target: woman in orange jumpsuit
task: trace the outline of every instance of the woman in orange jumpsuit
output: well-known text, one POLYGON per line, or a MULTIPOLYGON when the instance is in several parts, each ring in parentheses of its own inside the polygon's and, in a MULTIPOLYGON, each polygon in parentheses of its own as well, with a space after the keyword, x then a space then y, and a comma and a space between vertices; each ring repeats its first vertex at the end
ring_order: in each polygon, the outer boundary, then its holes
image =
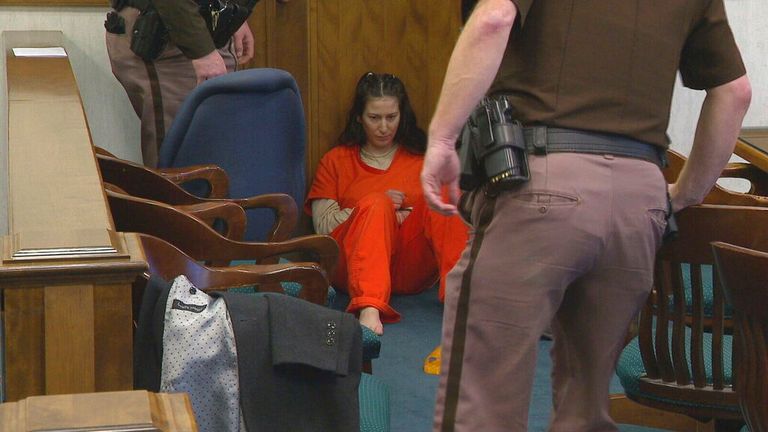
POLYGON ((397 322, 401 316, 388 304, 391 293, 414 294, 429 288, 440 278, 439 296, 442 301, 444 293, 444 277, 457 261, 467 242, 468 228, 458 216, 445 217, 429 210, 423 197, 419 178, 426 144, 426 134, 418 126, 403 83, 394 75, 367 73, 358 82, 352 108, 349 112, 347 124, 337 143, 321 160, 304 208, 312 217, 316 232, 330 235, 338 242, 341 252, 337 269, 332 278, 334 286, 348 292, 351 298, 347 311, 359 314, 360 322, 379 334, 383 333, 383 323, 397 322))

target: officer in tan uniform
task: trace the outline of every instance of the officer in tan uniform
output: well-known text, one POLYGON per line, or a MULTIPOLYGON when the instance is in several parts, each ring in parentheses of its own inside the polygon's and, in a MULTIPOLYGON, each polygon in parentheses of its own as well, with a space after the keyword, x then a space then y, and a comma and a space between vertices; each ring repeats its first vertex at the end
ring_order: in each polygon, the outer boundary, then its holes
POLYGON ((654 259, 670 213, 702 201, 730 157, 751 97, 750 85, 725 14, 724 0, 634 1, 595 0, 479 0, 456 44, 432 122, 422 175, 426 199, 434 209, 448 215, 459 211, 474 224, 469 245, 447 280, 442 348, 442 368, 435 415, 435 431, 526 431, 539 334, 551 321, 554 336, 552 378, 554 410, 550 431, 617 431, 608 411, 608 387, 629 324, 650 293, 654 259), (530 180, 494 185, 488 182, 459 197, 460 164, 454 146, 467 118, 484 95, 507 101, 512 108, 490 122, 518 120, 522 125, 521 139, 496 135, 497 142, 517 142, 528 163, 530 180), (675 79, 679 70, 684 86, 706 91, 690 156, 677 182, 667 187, 660 169, 669 140, 666 134, 675 79), (448 187, 448 200, 441 199, 442 187, 448 187))
MULTIPOLYGON (((181 103, 190 91, 200 82, 235 70, 238 64, 243 65, 253 57, 254 39, 246 21, 235 33, 230 42, 217 50, 204 20, 198 11, 198 3, 194 0, 112 0, 113 11, 108 14, 105 24, 107 49, 113 73, 125 89, 131 103, 141 122, 141 145, 144 164, 153 167, 157 165, 158 149, 181 103), (160 17, 167 32, 167 42, 155 60, 147 61, 135 54, 130 48, 135 24, 141 12, 153 8, 160 17)), ((251 8, 259 0, 236 0, 240 6, 251 8)))

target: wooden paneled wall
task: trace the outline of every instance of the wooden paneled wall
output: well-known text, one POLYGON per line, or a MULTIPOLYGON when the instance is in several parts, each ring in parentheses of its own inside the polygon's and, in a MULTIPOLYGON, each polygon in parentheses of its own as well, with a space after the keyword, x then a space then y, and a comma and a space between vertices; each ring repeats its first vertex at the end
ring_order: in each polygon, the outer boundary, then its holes
POLYGON ((350 107, 356 82, 363 73, 370 71, 394 73, 405 82, 420 125, 426 129, 438 98, 446 66, 460 28, 459 0, 292 0, 285 4, 273 0, 262 0, 249 20, 257 41, 256 57, 250 66, 282 68, 292 73, 300 86, 307 116, 308 142, 307 163, 309 180, 320 158, 332 145, 343 127, 347 111, 350 107))

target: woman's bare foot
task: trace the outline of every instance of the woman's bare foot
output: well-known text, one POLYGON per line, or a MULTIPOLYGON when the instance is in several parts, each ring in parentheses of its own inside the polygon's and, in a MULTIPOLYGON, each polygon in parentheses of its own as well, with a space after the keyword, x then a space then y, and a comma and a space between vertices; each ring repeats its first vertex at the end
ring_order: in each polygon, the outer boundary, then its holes
POLYGON ((365 307, 360 310, 359 319, 360 323, 370 329, 375 333, 379 335, 383 335, 383 325, 380 318, 380 314, 379 310, 373 307, 365 307))

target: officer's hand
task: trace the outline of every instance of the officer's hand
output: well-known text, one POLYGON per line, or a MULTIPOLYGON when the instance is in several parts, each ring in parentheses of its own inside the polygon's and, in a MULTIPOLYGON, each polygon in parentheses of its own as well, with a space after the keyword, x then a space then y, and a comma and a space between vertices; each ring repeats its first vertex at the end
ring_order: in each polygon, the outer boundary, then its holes
POLYGON ((218 51, 214 50, 206 56, 192 60, 193 67, 196 75, 198 84, 208 79, 218 76, 226 74, 227 72, 226 66, 221 56, 218 51))
POLYGON ((246 20, 235 33, 233 36, 235 50, 235 54, 237 58, 238 64, 246 64, 253 58, 254 52, 254 38, 246 20))
POLYGON ((392 201, 396 210, 399 210, 402 206, 405 199, 405 194, 397 190, 391 189, 386 191, 386 193, 392 201))
POLYGON ((457 205, 459 198, 459 183, 460 163, 454 146, 448 144, 433 142, 431 138, 425 157, 421 175, 421 180, 425 198, 430 208, 446 216, 457 214, 457 205), (444 186, 448 186, 448 202, 444 202, 442 198, 442 191, 444 186))

